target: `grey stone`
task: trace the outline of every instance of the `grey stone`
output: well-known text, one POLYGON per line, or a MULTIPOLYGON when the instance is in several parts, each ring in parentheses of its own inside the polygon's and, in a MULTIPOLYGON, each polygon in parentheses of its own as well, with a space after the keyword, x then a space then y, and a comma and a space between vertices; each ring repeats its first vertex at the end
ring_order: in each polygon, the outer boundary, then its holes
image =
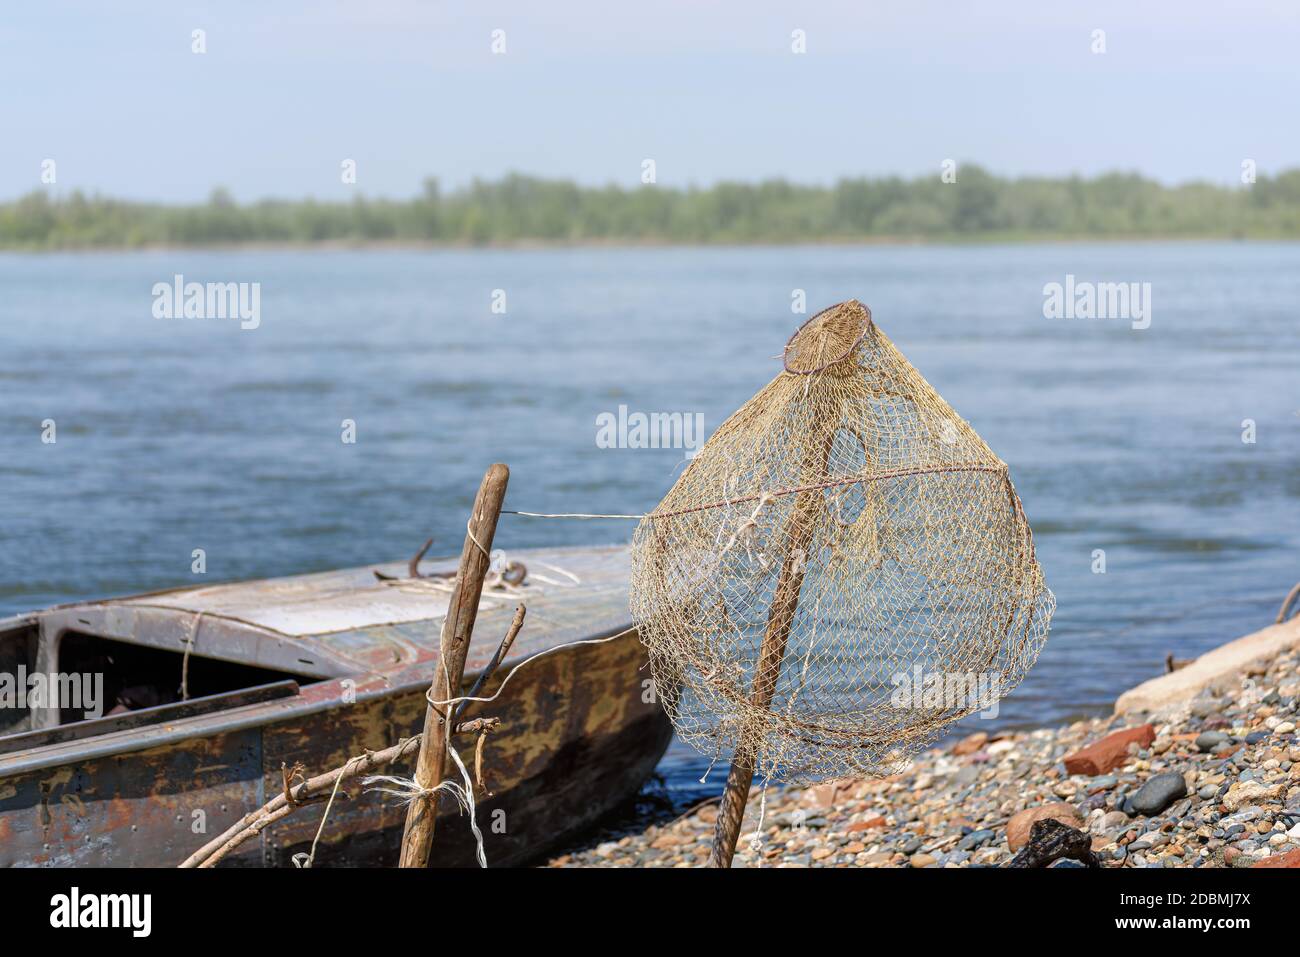
POLYGON ((1111 811, 1101 817, 1100 830, 1104 832, 1108 832, 1120 827, 1127 827, 1129 819, 1127 815, 1119 811, 1111 811))
POLYGON ((1226 733, 1219 731, 1206 731, 1197 736, 1194 742, 1195 747, 1202 752, 1210 752, 1229 741, 1230 737, 1226 733))
POLYGON ((1198 697, 1191 702, 1190 711, 1194 716, 1202 718, 1208 717, 1217 713, 1221 707, 1221 702, 1217 699, 1210 697, 1198 697))
POLYGON ((989 829, 974 831, 962 838, 958 843, 957 848, 961 851, 970 851, 986 843, 996 836, 996 831, 989 829))
POLYGON ((1129 799, 1128 804, 1137 814, 1152 815, 1158 814, 1175 801, 1187 795, 1186 784, 1182 774, 1175 772, 1165 772, 1152 777, 1136 792, 1129 799))

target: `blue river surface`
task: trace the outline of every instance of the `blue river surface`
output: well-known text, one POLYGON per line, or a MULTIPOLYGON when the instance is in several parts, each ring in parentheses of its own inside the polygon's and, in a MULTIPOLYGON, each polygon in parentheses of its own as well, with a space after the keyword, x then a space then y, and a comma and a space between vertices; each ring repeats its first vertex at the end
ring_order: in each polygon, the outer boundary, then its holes
MULTIPOLYGON (((1119 692, 1161 671, 1167 652, 1186 658, 1269 623, 1300 569, 1300 245, 1279 243, 1042 244, 1038 245, 472 250, 248 250, 0 255, 0 617, 63 601, 188 584, 192 548, 206 549, 209 580, 259 578, 405 558, 429 534, 440 552, 457 551, 469 505, 486 463, 505 460, 513 470, 507 507, 545 512, 637 513, 653 508, 681 469, 682 450, 599 447, 596 416, 628 410, 701 413, 708 433, 779 370, 782 345, 804 316, 792 313, 792 291, 804 290, 809 312, 852 296, 869 304, 881 329, 1012 469, 1058 609, 1040 662, 983 729, 1053 723, 1106 710, 1119 692), (179 273, 188 280, 260 283, 260 323, 155 318, 153 287, 179 273), (1150 320, 1046 318, 1044 284, 1074 281, 1150 283, 1150 320), (357 443, 340 442, 341 420, 356 421, 357 443), (57 443, 40 442, 44 420, 56 421, 57 443), (1094 573, 1096 549, 1105 550, 1106 573, 1094 573)), ((633 522, 506 519, 497 537, 504 548, 628 541, 633 522)), ((675 743, 659 769, 676 804, 718 788, 721 776, 701 788, 702 759, 675 743)))

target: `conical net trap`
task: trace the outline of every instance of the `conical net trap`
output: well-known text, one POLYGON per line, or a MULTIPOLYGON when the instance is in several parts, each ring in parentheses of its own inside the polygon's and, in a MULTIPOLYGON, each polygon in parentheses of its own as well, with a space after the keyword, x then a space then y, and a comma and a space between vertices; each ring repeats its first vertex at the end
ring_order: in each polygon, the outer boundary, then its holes
POLYGON ((1044 644, 1055 603, 1035 558, 1032 536, 1006 466, 917 372, 872 321, 868 308, 851 300, 816 315, 797 331, 785 348, 784 371, 720 426, 656 509, 639 523, 632 544, 631 613, 649 653, 658 692, 681 738, 714 759, 734 751, 765 776, 795 781, 891 772, 954 720, 988 708, 1020 682, 1044 644))

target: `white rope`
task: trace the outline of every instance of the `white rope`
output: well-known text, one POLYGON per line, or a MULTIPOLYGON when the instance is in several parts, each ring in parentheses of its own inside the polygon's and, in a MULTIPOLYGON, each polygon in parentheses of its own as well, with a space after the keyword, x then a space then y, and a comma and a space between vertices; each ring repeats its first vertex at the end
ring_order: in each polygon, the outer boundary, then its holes
MULTIPOLYGON (((446 780, 433 787, 423 788, 412 778, 390 775, 375 775, 364 778, 361 784, 375 786, 366 788, 364 794, 374 791, 396 796, 404 807, 417 800, 430 799, 440 791, 445 791, 453 795, 462 812, 468 813, 470 825, 476 844, 476 857, 481 868, 487 868, 483 836, 476 820, 476 804, 474 796, 474 786, 467 769, 451 741, 452 721, 444 719, 444 746, 460 773, 463 785, 451 780, 446 780)), ((449 673, 445 661, 441 665, 449 682, 449 673)), ((436 802, 430 809, 430 813, 436 814, 436 802)), ((449 705, 458 699, 443 703, 449 705)), ((430 692, 426 692, 427 700, 430 692)))
MULTIPOLYGON (((329 799, 324 810, 318 829, 314 837, 309 854, 300 853, 293 855, 292 860, 295 866, 301 869, 308 869, 312 867, 318 843, 341 783, 346 775, 346 764, 343 772, 337 777, 329 799)), ((354 758, 348 764, 358 759, 354 758)))
POLYGON ((475 813, 475 804, 473 796, 473 786, 467 770, 456 749, 449 746, 448 750, 461 773, 464 784, 463 791, 465 795, 471 830, 475 836, 476 844, 476 855, 481 868, 487 868, 484 848, 483 836, 476 822, 475 813))
POLYGON ((555 582, 542 576, 533 574, 531 577, 544 582, 558 585, 562 587, 572 587, 582 584, 581 579, 573 573, 563 568, 540 560, 535 558, 531 558, 532 563, 551 570, 563 575, 572 581, 573 586, 567 586, 560 582, 555 582))
POLYGON ((374 786, 366 787, 364 793, 379 792, 397 797, 401 806, 408 806, 416 800, 431 798, 441 790, 452 794, 461 810, 469 814, 470 826, 476 841, 476 856, 480 867, 487 868, 483 836, 476 822, 473 786, 465 766, 454 748, 448 748, 449 752, 462 776, 463 785, 451 780, 447 780, 432 788, 421 788, 412 778, 390 775, 378 775, 365 777, 361 784, 374 786))
POLYGON ((774 501, 775 496, 768 492, 762 492, 757 504, 747 520, 741 524, 721 552, 719 558, 725 555, 739 540, 743 540, 748 554, 749 553, 750 543, 757 531, 759 517, 763 509, 774 501))
POLYGON ((183 655, 180 691, 182 701, 189 701, 188 675, 189 665, 192 649, 196 640, 200 621, 204 613, 201 611, 194 614, 188 636, 185 641, 185 650, 183 655))
POLYGON ((538 513, 525 511, 507 510, 502 510, 502 514, 512 514, 527 517, 553 519, 634 519, 639 520, 645 518, 646 514, 602 514, 580 513, 538 513))
POLYGON ((634 626, 623 631, 605 638, 581 640, 550 647, 527 658, 514 667, 507 675, 495 693, 488 697, 472 697, 468 696, 454 697, 444 701, 434 700, 431 696, 432 689, 426 692, 426 699, 429 704, 437 709, 465 702, 489 703, 496 700, 503 692, 513 676, 530 663, 552 653, 577 646, 603 644, 635 632, 637 628, 634 626))
MULTIPOLYGON (((461 775, 463 785, 448 779, 431 788, 423 788, 412 778, 388 775, 370 776, 362 780, 364 785, 380 782, 394 786, 368 788, 398 797, 403 805, 410 805, 413 801, 432 798, 439 791, 446 791, 454 796, 462 811, 468 813, 471 830, 476 840, 476 856, 481 868, 487 868, 483 835, 476 822, 476 804, 474 796, 474 787, 467 770, 451 740, 453 729, 451 719, 444 719, 444 747, 455 763, 461 775)), ((450 676, 445 660, 442 664, 445 678, 450 682, 450 676)), ((436 802, 430 809, 430 813, 436 814, 436 802)), ((427 699, 430 692, 426 692, 427 699)))
POLYGON ((750 847, 756 854, 761 852, 763 843, 762 834, 766 808, 766 797, 770 778, 770 774, 765 776, 760 799, 760 810, 759 819, 750 841, 750 847))
POLYGON ((491 553, 483 545, 474 534, 472 530, 472 523, 475 516, 471 516, 467 521, 466 530, 468 538, 473 541, 488 562, 490 567, 492 559, 491 553))
POLYGON ((720 758, 720 755, 715 754, 703 775, 699 780, 699 784, 705 784, 709 775, 720 758))
POLYGON ((412 778, 390 775, 375 775, 362 778, 362 784, 367 786, 363 793, 380 792, 398 797, 400 805, 407 806, 418 798, 428 797, 449 784, 455 787, 454 782, 445 782, 437 788, 421 788, 412 778), (392 787, 377 786, 382 783, 392 785, 392 787))

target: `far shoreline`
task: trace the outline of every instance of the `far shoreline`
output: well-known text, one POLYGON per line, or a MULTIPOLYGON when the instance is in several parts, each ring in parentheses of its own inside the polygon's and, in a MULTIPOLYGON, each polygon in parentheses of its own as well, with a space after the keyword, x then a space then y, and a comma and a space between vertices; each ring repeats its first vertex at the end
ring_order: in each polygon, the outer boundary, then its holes
POLYGON ((1156 235, 1132 236, 990 234, 975 236, 910 237, 906 236, 850 237, 787 241, 765 240, 744 241, 740 240, 683 242, 658 239, 562 240, 529 239, 480 243, 421 240, 372 240, 262 241, 192 244, 116 244, 37 247, 27 246, 0 246, 0 254, 27 256, 63 254, 95 254, 203 252, 281 252, 558 251, 599 250, 841 248, 860 247, 927 248, 1024 247, 1043 245, 1146 245, 1169 244, 1196 245, 1228 244, 1291 245, 1300 243, 1300 237, 1282 236, 1156 235))

